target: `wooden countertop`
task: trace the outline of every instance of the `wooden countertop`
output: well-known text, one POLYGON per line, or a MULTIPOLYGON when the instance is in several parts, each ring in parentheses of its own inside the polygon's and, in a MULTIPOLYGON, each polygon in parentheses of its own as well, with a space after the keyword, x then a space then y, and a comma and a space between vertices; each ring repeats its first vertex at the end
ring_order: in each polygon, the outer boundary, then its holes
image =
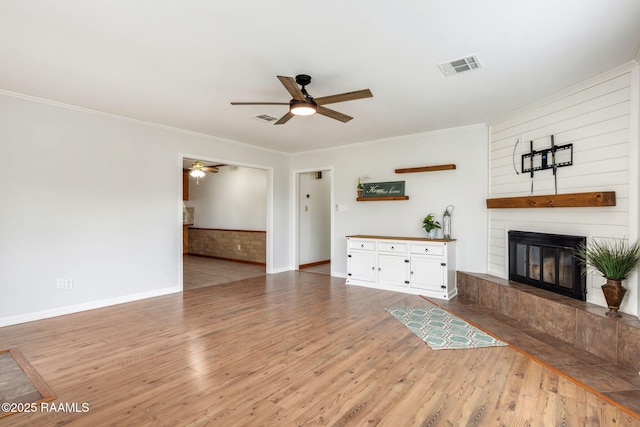
POLYGON ((415 241, 438 242, 452 242, 457 240, 455 239, 436 239, 438 238, 431 239, 427 237, 409 237, 387 236, 365 235, 348 235, 347 238, 364 238, 368 239, 389 240, 396 240, 415 241))

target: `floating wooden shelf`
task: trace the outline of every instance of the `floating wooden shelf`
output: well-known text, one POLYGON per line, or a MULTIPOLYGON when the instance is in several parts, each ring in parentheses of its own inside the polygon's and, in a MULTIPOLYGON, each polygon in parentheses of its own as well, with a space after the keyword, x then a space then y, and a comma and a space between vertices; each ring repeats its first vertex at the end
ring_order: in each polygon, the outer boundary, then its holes
POLYGON ((377 201, 398 200, 408 200, 410 196, 380 196, 376 197, 359 197, 355 199, 358 201, 377 201))
POLYGON ((421 167, 407 168, 395 169, 395 173, 408 173, 427 172, 445 170, 449 170, 456 169, 456 164, 445 164, 443 165, 427 166, 421 167))
POLYGON ((578 193, 535 196, 527 196, 504 198, 495 198, 486 200, 487 208, 538 208, 561 207, 591 207, 616 206, 616 201, 615 192, 588 192, 584 193, 578 193))

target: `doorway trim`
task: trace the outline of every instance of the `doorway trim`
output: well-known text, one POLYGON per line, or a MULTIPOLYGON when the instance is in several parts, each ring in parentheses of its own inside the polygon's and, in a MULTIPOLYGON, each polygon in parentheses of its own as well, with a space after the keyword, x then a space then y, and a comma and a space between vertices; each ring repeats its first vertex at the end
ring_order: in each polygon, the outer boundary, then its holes
POLYGON ((300 266, 300 237, 299 233, 300 215, 299 216, 301 202, 299 196, 299 182, 301 174, 320 171, 329 171, 331 176, 330 191, 330 247, 331 275, 333 276, 334 241, 335 203, 335 172, 333 166, 323 166, 325 167, 309 168, 292 171, 292 179, 291 192, 293 200, 292 207, 292 228, 291 233, 292 239, 291 250, 292 270, 299 270, 300 266))

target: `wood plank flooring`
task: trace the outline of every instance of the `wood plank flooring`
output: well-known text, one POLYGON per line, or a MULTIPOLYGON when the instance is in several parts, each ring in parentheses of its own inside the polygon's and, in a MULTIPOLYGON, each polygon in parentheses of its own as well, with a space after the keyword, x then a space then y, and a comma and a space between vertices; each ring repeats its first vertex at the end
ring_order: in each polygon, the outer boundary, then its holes
POLYGON ((197 288, 225 283, 249 278, 264 275, 266 270, 264 265, 237 262, 210 257, 185 254, 183 257, 183 290, 189 290, 197 288))
POLYGON ((18 347, 57 395, 56 403, 89 403, 89 412, 41 412, 16 414, 0 420, 0 425, 25 426, 71 425, 192 426, 287 426, 310 425, 353 426, 639 426, 639 420, 510 347, 433 351, 383 309, 389 306, 430 304, 418 296, 346 286, 344 280, 314 273, 288 272, 191 290, 175 294, 0 329, 0 348, 18 347))

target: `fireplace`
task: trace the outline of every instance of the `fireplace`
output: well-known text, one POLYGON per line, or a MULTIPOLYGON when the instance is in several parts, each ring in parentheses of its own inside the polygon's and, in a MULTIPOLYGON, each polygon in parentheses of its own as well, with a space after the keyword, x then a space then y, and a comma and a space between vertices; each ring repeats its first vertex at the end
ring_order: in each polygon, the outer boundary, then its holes
POLYGON ((509 231, 509 279, 514 281, 533 286, 584 301, 586 300, 586 282, 585 277, 581 272, 582 268, 581 264, 573 255, 575 249, 581 244, 586 244, 586 238, 582 236, 577 236, 553 234, 519 231, 509 231))

